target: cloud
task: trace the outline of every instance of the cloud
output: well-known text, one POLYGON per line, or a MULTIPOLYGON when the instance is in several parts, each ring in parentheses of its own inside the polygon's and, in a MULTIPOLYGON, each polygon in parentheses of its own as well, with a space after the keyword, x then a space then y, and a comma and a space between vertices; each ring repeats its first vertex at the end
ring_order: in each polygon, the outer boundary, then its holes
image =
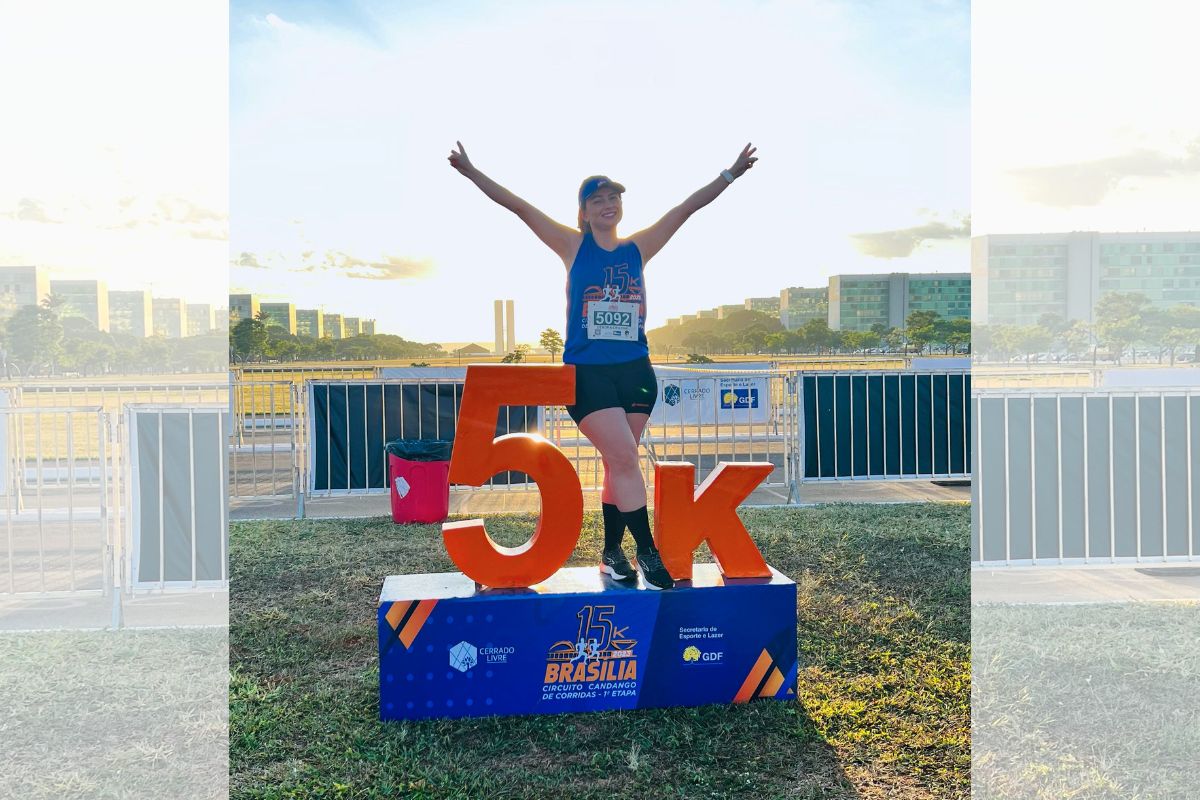
POLYGON ((273 29, 283 31, 297 30, 299 26, 285 20, 273 13, 268 13, 263 21, 267 26, 273 29))
POLYGON ((1139 178, 1166 178, 1200 174, 1200 139, 1196 139, 1188 146, 1183 156, 1173 156, 1159 151, 1140 149, 1101 159, 1046 166, 1022 168, 1009 171, 1022 195, 1029 201, 1054 207, 1092 206, 1100 203, 1125 180, 1139 178))
POLYGON ((347 278, 361 280, 407 280, 423 278, 432 274, 436 268, 432 260, 384 254, 378 260, 362 259, 339 250, 327 250, 320 254, 308 249, 295 258, 279 253, 262 256, 249 252, 242 252, 237 259, 230 259, 234 266, 262 269, 278 268, 291 272, 313 273, 318 272, 338 273, 347 278))
POLYGON ((60 224, 62 220, 53 219, 47 214, 43 205, 39 201, 26 197, 22 197, 18 202, 17 210, 12 214, 13 218, 19 221, 27 221, 52 224, 60 224))
POLYGON ((431 260, 389 255, 384 254, 380 260, 366 260, 357 258, 340 251, 326 251, 321 261, 313 266, 321 270, 342 271, 349 278, 368 280, 404 280, 425 277, 433 272, 433 264, 431 260))
POLYGON ((155 228, 174 234, 199 239, 228 240, 228 215, 197 204, 180 195, 139 196, 135 195, 94 199, 72 197, 60 198, 50 201, 26 197, 19 199, 16 209, 7 213, 0 211, 0 217, 7 217, 22 222, 69 224, 76 227, 118 231, 150 229, 155 228), (53 217, 46 208, 58 208, 53 217))
POLYGON ((911 256, 918 246, 928 240, 946 240, 969 239, 971 224, 969 215, 964 217, 956 224, 951 225, 935 220, 918 226, 896 230, 852 234, 851 238, 856 249, 864 255, 882 258, 901 258, 911 256))
POLYGON ((238 258, 231 263, 237 266, 251 268, 264 269, 268 266, 259 262, 255 254, 248 252, 242 252, 238 258))

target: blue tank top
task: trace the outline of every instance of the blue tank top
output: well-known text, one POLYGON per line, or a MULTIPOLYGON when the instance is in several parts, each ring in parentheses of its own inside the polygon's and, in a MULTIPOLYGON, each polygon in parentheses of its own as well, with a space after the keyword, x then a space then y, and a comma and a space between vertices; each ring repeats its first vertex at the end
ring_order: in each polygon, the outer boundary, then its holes
POLYGON ((580 364, 619 363, 638 359, 649 355, 645 326, 646 297, 643 282, 643 265, 640 251, 632 241, 624 242, 611 252, 599 247, 589 230, 584 235, 578 252, 568 274, 567 287, 567 333, 563 356, 563 363, 580 364), (638 304, 637 340, 588 339, 588 301, 615 301, 638 304))

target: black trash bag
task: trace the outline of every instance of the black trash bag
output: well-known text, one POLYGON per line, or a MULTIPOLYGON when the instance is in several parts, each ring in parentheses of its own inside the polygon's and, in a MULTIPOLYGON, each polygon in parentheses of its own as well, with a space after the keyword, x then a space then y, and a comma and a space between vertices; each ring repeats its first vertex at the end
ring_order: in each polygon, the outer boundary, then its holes
POLYGON ((386 453, 409 461, 420 462, 428 462, 447 461, 451 460, 452 441, 424 439, 397 439, 386 443, 386 453))

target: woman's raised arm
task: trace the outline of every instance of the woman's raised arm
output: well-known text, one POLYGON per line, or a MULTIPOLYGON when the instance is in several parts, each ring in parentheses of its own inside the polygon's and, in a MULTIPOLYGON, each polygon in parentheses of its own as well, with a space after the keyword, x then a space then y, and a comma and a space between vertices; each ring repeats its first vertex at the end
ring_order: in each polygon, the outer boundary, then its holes
POLYGON ((748 143, 731 167, 708 184, 695 192, 679 205, 672 209, 653 225, 648 228, 634 234, 630 238, 638 247, 644 264, 658 252, 693 213, 711 202, 728 187, 730 183, 750 169, 757 160, 753 155, 757 150, 748 143), (729 180, 725 176, 726 171, 730 174, 729 180))
POLYGON ((573 254, 581 235, 579 231, 555 221, 525 200, 519 197, 484 174, 471 163, 461 142, 456 142, 458 150, 452 149, 448 160, 453 167, 470 180, 493 201, 516 214, 533 232, 543 242, 567 263, 573 254))

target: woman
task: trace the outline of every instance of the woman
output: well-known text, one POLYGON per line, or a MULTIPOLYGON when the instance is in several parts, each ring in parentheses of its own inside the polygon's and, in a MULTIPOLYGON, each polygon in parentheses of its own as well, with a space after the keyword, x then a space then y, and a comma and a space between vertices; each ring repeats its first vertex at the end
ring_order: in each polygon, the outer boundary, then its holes
POLYGON ((648 228, 623 239, 617 233, 625 187, 604 176, 589 176, 579 189, 578 230, 558 223, 482 173, 471 163, 460 141, 449 157, 450 164, 498 204, 515 213, 561 259, 567 270, 568 318, 563 362, 576 365, 576 402, 566 410, 600 453, 604 468, 602 500, 605 540, 601 569, 621 581, 636 575, 620 546, 627 526, 635 539, 637 568, 647 586, 656 590, 674 586, 653 542, 646 505, 646 489, 639 464, 638 444, 657 397, 657 383, 650 363, 645 328, 646 299, 642 277, 645 266, 693 213, 708 204, 756 163, 755 149, 748 143, 732 166, 648 228))

